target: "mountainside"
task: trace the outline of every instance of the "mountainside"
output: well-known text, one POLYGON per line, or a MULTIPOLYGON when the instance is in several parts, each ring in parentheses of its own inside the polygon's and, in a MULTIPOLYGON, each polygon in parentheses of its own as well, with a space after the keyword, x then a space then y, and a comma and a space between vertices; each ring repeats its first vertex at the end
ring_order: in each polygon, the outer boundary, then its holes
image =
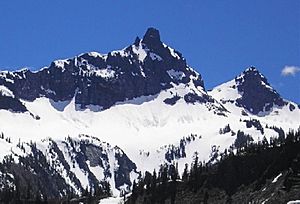
MULTIPOLYGON (((108 181, 119 189, 123 188, 127 188, 132 185, 132 180, 137 178, 140 174, 137 170, 135 165, 120 148, 111 146, 110 144, 103 142, 96 138, 85 135, 79 135, 77 139, 73 139, 69 137, 55 141, 50 138, 44 139, 37 143, 33 142, 28 143, 24 142, 19 142, 15 145, 3 135, 1 137, 1 144, 11 151, 12 154, 4 157, 3 163, 1 165, 1 175, 5 177, 9 180, 14 180, 20 189, 28 189, 30 195, 26 195, 27 192, 20 192, 22 197, 28 196, 34 198, 36 193, 43 195, 47 195, 49 198, 73 195, 79 194, 84 191, 87 186, 96 191, 99 186, 102 186, 104 181, 108 181)), ((2 190, 9 187, 5 183, 0 186, 2 190)))
MULTIPOLYGON (((54 61, 51 65, 36 72, 32 72, 26 69, 14 72, 2 72, 0 76, 0 84, 2 84, 12 91, 16 98, 31 101, 41 97, 46 97, 55 101, 68 101, 75 97, 75 104, 81 109, 85 109, 90 105, 98 105, 100 109, 107 109, 119 102, 132 99, 136 97, 143 96, 153 95, 170 88, 181 83, 195 87, 202 91, 204 97, 196 97, 194 93, 185 96, 186 102, 193 102, 198 100, 202 102, 212 101, 205 93, 203 82, 201 76, 189 67, 181 54, 161 42, 158 30, 151 28, 147 30, 143 40, 137 38, 133 44, 120 51, 114 51, 104 55, 94 52, 86 53, 70 59, 54 61)), ((169 101, 169 103, 174 103, 175 99, 169 101)))
POLYGON ((145 203, 179 203, 189 203, 193 204, 204 203, 233 203, 257 203, 274 204, 281 203, 286 204, 293 200, 299 200, 300 180, 300 154, 299 150, 300 146, 300 130, 288 133, 285 138, 278 139, 274 138, 269 142, 265 140, 258 143, 250 143, 246 146, 238 149, 236 153, 229 151, 223 153, 221 161, 215 164, 203 163, 195 156, 191 167, 185 169, 184 173, 180 179, 175 167, 171 165, 160 168, 159 172, 152 174, 148 173, 134 185, 131 195, 126 203, 134 204, 145 203))
POLYGON ((181 175, 186 164, 191 164, 196 151, 199 156, 199 160, 214 163, 220 160, 220 154, 230 147, 235 148, 245 145, 249 140, 258 141, 282 136, 291 129, 297 129, 300 124, 300 110, 298 105, 282 98, 271 86, 263 75, 256 68, 250 67, 234 79, 207 92, 201 75, 191 68, 181 54, 161 41, 158 30, 150 27, 142 39, 137 38, 133 44, 119 51, 113 51, 105 55, 94 52, 85 53, 70 59, 56 60, 49 66, 34 72, 26 69, 12 72, 4 71, 0 72, 0 131, 2 135, 0 141, 0 159, 3 160, 0 177, 5 178, 0 185, 0 189, 5 189, 7 185, 13 187, 19 185, 28 190, 30 184, 33 192, 50 197, 62 197, 72 193, 81 195, 87 187, 92 192, 99 188, 104 188, 108 183, 111 187, 113 195, 117 196, 124 191, 129 192, 133 182, 147 171, 158 170, 161 164, 178 163, 178 169, 181 175), (50 177, 54 179, 41 179, 50 177))

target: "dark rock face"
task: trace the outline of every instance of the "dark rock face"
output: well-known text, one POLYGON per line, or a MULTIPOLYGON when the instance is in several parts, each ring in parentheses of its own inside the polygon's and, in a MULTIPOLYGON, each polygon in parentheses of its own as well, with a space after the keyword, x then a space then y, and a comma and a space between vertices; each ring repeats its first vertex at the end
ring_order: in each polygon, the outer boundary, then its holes
POLYGON ((131 161, 123 151, 116 151, 115 154, 116 161, 118 162, 118 167, 115 171, 115 187, 119 189, 122 185, 126 184, 131 187, 132 183, 130 179, 130 172, 133 171, 137 172, 136 168, 137 170, 136 164, 131 161))
MULTIPOLYGON (((23 189, 27 191, 20 192, 20 196, 33 198, 36 193, 51 198, 57 199, 66 196, 81 193, 86 189, 86 185, 82 176, 86 177, 89 188, 95 190, 102 186, 105 181, 113 179, 115 186, 110 187, 114 189, 120 189, 120 187, 126 185, 131 186, 131 174, 141 175, 136 170, 136 166, 120 148, 116 147, 111 147, 108 143, 103 143, 97 138, 85 135, 80 135, 81 140, 68 137, 61 141, 56 141, 50 138, 42 141, 43 147, 34 143, 29 143, 19 142, 15 148, 19 152, 23 154, 17 154, 12 151, 5 156, 3 161, 0 162, 0 193, 4 189, 17 188, 18 190, 23 189)), ((10 139, 4 138, 2 133, 0 139, 10 143, 10 139)))
POLYGON ((289 105, 289 110, 292 111, 294 111, 296 107, 292 104, 289 105))
POLYGON ((208 96, 209 95, 204 96, 200 96, 195 93, 189 93, 184 96, 184 100, 188 103, 192 103, 193 104, 197 102, 201 103, 210 102, 214 102, 214 99, 208 96))
MULTIPOLYGON (((94 144, 87 140, 81 140, 78 142, 74 141, 70 138, 68 138, 69 150, 74 156, 74 162, 78 164, 80 168, 86 172, 88 176, 89 180, 91 186, 95 187, 99 185, 99 181, 94 174, 90 169, 90 167, 101 167, 103 170, 104 179, 111 178, 113 173, 114 173, 115 186, 111 186, 114 188, 119 189, 122 185, 126 184, 130 187, 132 185, 130 177, 130 174, 132 171, 138 174, 136 164, 131 161, 125 153, 119 147, 114 147, 109 151, 113 151, 114 155, 113 156, 115 160, 118 164, 118 168, 113 168, 114 172, 111 172, 111 166, 113 161, 109 161, 108 151, 104 147, 94 144), (80 147, 78 150, 78 146, 80 147)), ((92 137, 91 139, 96 141, 100 141, 96 138, 92 137)))
POLYGON ((162 43, 160 39, 160 35, 158 30, 154 28, 149 28, 146 32, 145 34, 142 42, 145 44, 150 45, 149 48, 149 49, 154 50, 163 48, 163 47, 162 43))
POLYGON ((243 96, 237 100, 237 105, 243 107, 250 112, 254 114, 258 114, 259 112, 270 111, 273 106, 276 105, 280 107, 286 104, 286 103, 274 89, 272 89, 266 78, 254 67, 250 67, 250 68, 243 72, 241 76, 240 76, 235 79, 239 93, 243 96))
POLYGON ((46 156, 35 146, 35 144, 30 145, 31 150, 31 154, 27 156, 19 156, 19 162, 17 163, 9 157, 6 158, 6 161, 0 164, 4 170, 0 172, 6 174, 13 175, 13 182, 17 189, 26 189, 27 191, 19 192, 23 197, 34 198, 33 194, 37 193, 52 198, 50 197, 58 198, 67 195, 71 193, 71 188, 66 182, 64 178, 59 174, 55 167, 50 165, 47 160, 46 156))
POLYGON ((175 96, 168 98, 164 100, 164 103, 170 105, 175 105, 176 103, 180 98, 180 96, 176 95, 175 96))
POLYGON ((25 106, 23 105, 21 101, 15 98, 0 95, 0 109, 10 110, 14 112, 26 112, 27 110, 25 106))
POLYGON ((9 88, 17 98, 32 101, 39 97, 45 96, 55 101, 65 101, 70 100, 75 96, 75 103, 80 105, 83 110, 88 105, 98 105, 105 109, 109 108, 119 101, 129 100, 138 97, 156 94, 173 86, 172 83, 176 84, 192 82, 196 86, 204 87, 203 82, 200 75, 188 67, 185 60, 180 53, 168 47, 161 42, 160 38, 159 31, 153 28, 149 28, 141 41, 138 37, 134 43, 123 50, 111 52, 106 55, 101 55, 97 53, 86 53, 71 59, 55 61, 48 67, 35 72, 24 70, 13 72, 0 72, 0 84, 9 88))

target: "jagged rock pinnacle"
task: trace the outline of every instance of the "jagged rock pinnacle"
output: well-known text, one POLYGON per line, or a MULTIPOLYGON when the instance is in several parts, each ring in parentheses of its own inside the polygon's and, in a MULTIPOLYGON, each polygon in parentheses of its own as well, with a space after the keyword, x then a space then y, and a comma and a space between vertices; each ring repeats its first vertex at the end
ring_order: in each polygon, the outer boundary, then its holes
POLYGON ((152 28, 148 28, 144 36, 142 42, 147 45, 148 45, 149 48, 154 47, 156 47, 162 45, 162 43, 160 39, 160 35, 158 30, 154 28, 150 27, 152 28))
POLYGON ((134 43, 135 46, 138 46, 140 42, 140 38, 137 36, 134 43))

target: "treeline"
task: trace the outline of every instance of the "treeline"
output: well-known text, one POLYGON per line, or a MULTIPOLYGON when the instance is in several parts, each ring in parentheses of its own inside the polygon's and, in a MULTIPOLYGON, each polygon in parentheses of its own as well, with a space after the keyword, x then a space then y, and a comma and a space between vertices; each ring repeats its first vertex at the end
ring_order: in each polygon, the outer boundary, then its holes
POLYGON ((179 176, 177 164, 166 164, 161 166, 159 172, 150 173, 146 172, 144 177, 137 182, 133 184, 132 194, 127 202, 128 204, 139 203, 174 203, 178 200, 184 200, 184 196, 185 192, 197 194, 198 199, 197 202, 202 203, 208 203, 208 200, 213 200, 211 193, 211 189, 216 188, 220 189, 225 192, 226 202, 230 202, 232 194, 235 194, 240 186, 246 186, 256 181, 255 188, 258 189, 265 183, 267 179, 273 178, 281 172, 288 169, 295 168, 295 172, 300 172, 300 129, 297 131, 291 131, 283 136, 270 138, 269 142, 264 136, 260 142, 254 142, 251 136, 239 131, 237 134, 237 139, 234 144, 230 148, 219 155, 220 161, 214 164, 207 162, 207 163, 199 161, 198 154, 195 154, 193 162, 190 167, 186 164, 183 174, 179 176))
POLYGON ((177 165, 169 165, 165 164, 160 166, 160 170, 157 174, 155 170, 152 174, 148 172, 145 172, 145 176, 137 182, 139 183, 133 182, 132 192, 129 203, 135 203, 137 199, 140 195, 146 195, 143 199, 143 203, 154 203, 158 202, 159 203, 171 196, 171 199, 175 200, 176 193, 177 183, 180 177, 177 165))

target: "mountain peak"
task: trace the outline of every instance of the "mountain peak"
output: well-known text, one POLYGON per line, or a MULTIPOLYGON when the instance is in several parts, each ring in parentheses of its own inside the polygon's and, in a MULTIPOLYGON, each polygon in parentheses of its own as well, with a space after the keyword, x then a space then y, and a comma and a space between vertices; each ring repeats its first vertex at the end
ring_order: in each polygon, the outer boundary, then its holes
POLYGON ((239 84, 245 83, 246 80, 251 82, 253 84, 262 85, 266 85, 270 87, 270 85, 267 80, 264 76, 256 67, 252 66, 243 71, 240 75, 235 78, 235 81, 239 84))
POLYGON ((253 73, 258 72, 260 71, 254 66, 251 66, 247 68, 244 72, 244 73, 248 73, 251 72, 249 73, 255 72, 253 73))
POLYGON ((287 104, 286 102, 268 82, 266 77, 256 68, 252 66, 244 71, 234 79, 219 86, 213 89, 212 95, 219 100, 224 104, 229 103, 229 104, 233 103, 237 106, 243 108, 252 114, 257 115, 263 115, 267 114, 272 111, 273 107, 281 107, 287 104))
POLYGON ((150 47, 148 48, 160 46, 162 45, 162 43, 160 39, 160 35, 159 30, 155 29, 157 28, 149 27, 151 28, 148 28, 144 36, 142 41, 143 43, 148 45, 150 47))
POLYGON ((242 72, 241 75, 252 75, 257 76, 263 78, 265 78, 261 72, 255 67, 253 66, 251 66, 249 67, 242 72))
POLYGON ((242 97, 237 100, 237 104, 242 107, 243 107, 253 114, 259 114, 259 112, 263 112, 268 111, 275 105, 279 106, 283 106, 285 103, 281 96, 271 87, 266 78, 253 66, 248 68, 239 76, 234 79, 236 83, 238 91, 242 97))
POLYGON ((146 32, 142 40, 137 37, 134 43, 123 50, 113 51, 106 55, 102 55, 96 52, 84 53, 73 58, 53 61, 49 67, 33 72, 29 71, 13 72, 1 75, 0 71, 0 85, 7 85, 7 88, 11 90, 17 99, 23 99, 29 101, 33 101, 40 97, 46 97, 55 101, 69 101, 74 98, 76 105, 80 105, 80 109, 84 109, 90 105, 97 105, 103 110, 111 107, 118 102, 121 102, 143 96, 154 95, 171 88, 180 84, 184 84, 200 90, 199 95, 187 96, 186 102, 206 102, 211 101, 205 92, 202 98, 202 91, 204 91, 204 85, 200 74, 196 72, 188 66, 185 60, 179 52, 163 44, 160 39, 159 31, 154 28, 149 28, 146 32))

